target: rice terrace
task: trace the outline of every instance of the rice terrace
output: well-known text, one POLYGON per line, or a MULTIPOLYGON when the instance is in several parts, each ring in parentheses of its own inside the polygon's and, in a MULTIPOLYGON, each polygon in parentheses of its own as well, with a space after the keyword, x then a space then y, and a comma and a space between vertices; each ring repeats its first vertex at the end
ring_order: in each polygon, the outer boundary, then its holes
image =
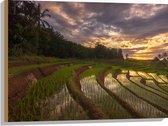
POLYGON ((73 120, 117 119, 161 118, 168 118, 168 38, 168 25, 167 27, 168 18, 164 16, 168 13, 168 5, 141 4, 87 3, 75 3, 47 1, 19 1, 9 0, 8 6, 9 14, 8 18, 9 31, 8 54, 8 119, 10 122, 23 121, 50 121, 73 120))

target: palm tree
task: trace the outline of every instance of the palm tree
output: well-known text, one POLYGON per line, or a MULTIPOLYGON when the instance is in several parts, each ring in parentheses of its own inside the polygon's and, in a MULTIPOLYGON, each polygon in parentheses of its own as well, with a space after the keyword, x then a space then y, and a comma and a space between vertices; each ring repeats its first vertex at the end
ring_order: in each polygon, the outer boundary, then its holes
POLYGON ((36 5, 36 9, 34 15, 35 22, 38 28, 42 25, 45 29, 47 25, 48 29, 49 28, 51 27, 49 23, 42 18, 47 17, 51 17, 51 15, 47 13, 50 11, 47 9, 42 10, 41 5, 39 3, 36 5))
POLYGON ((162 57, 162 55, 160 54, 158 54, 158 58, 161 59, 162 57))
POLYGON ((24 17, 25 15, 28 19, 29 20, 33 21, 33 16, 36 10, 36 3, 33 1, 23 1, 22 4, 23 2, 22 6, 22 10, 24 14, 24 17))
POLYGON ((167 61, 168 55, 165 51, 163 54, 163 56, 165 61, 167 61))
POLYGON ((154 57, 153 61, 159 61, 159 59, 156 55, 156 57, 154 57))
POLYGON ((168 53, 166 52, 162 52, 164 53, 158 54, 158 59, 161 60, 168 60, 168 53))
POLYGON ((39 28, 42 24, 43 28, 46 28, 46 25, 48 29, 49 28, 51 27, 48 22, 43 19, 45 17, 51 17, 51 15, 47 13, 50 11, 47 9, 42 10, 42 8, 40 4, 41 3, 37 3, 33 1, 20 1, 20 13, 22 13, 26 18, 27 16, 27 20, 30 22, 32 22, 39 28))

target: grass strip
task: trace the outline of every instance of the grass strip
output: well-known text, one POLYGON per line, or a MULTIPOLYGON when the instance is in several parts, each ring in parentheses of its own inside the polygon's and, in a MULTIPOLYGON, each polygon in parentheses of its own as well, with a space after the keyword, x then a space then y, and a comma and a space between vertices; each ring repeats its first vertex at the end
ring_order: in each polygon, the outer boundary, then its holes
POLYGON ((10 74, 14 74, 26 71, 31 70, 36 68, 40 68, 49 66, 58 64, 63 63, 69 63, 67 62, 51 62, 53 63, 49 63, 37 64, 30 65, 15 67, 9 68, 8 74, 9 73, 10 74))
POLYGON ((101 71, 108 66, 106 65, 108 64, 96 64, 96 65, 91 68, 92 69, 87 69, 87 70, 80 74, 80 79, 82 79, 89 76, 93 75, 97 76, 100 72, 101 71))
POLYGON ((52 74, 48 76, 45 77, 36 83, 33 87, 29 89, 28 93, 24 99, 19 102, 16 106, 12 106, 11 110, 10 108, 9 111, 9 121, 25 121, 40 120, 44 120, 39 117, 43 112, 43 105, 42 101, 43 101, 48 97, 52 97, 52 96, 60 91, 66 83, 67 80, 71 77, 74 70, 83 66, 87 64, 76 64, 76 65, 64 67, 65 68, 60 69, 52 74), (37 106, 37 103, 41 104, 37 106))

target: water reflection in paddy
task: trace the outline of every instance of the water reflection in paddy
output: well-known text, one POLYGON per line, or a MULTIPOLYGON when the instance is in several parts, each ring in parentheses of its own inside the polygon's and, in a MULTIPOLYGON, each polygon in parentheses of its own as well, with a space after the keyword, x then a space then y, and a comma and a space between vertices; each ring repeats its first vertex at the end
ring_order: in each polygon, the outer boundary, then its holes
POLYGON ((144 72, 137 72, 140 76, 146 79, 153 79, 151 76, 144 72))
POLYGON ((135 84, 131 83, 126 77, 125 74, 121 74, 119 75, 118 75, 117 79, 125 86, 130 90, 132 91, 141 97, 161 107, 167 110, 168 110, 167 105, 168 107, 168 101, 164 99, 161 97, 157 96, 157 95, 146 90, 141 88, 135 84))
POLYGON ((101 87, 97 82, 95 76, 90 76, 85 78, 80 81, 81 83, 81 88, 85 95, 86 96, 92 100, 98 105, 100 106, 104 113, 105 112, 109 117, 110 118, 131 118, 130 114, 114 99, 102 88, 101 87))
POLYGON ((66 86, 66 84, 63 89, 58 93, 56 94, 52 97, 48 99, 46 99, 46 108, 49 108, 49 118, 52 120, 73 120, 82 119, 86 119, 88 118, 86 114, 80 105, 77 104, 75 100, 71 97, 66 86))
POLYGON ((149 73, 149 75, 150 75, 159 83, 164 83, 164 81, 155 73, 149 73))
MULTIPOLYGON (((123 100, 129 104, 136 112, 145 117, 165 117, 166 115, 148 103, 137 97, 130 92, 119 84, 114 78, 113 79, 111 74, 110 73, 107 77, 106 75, 105 82, 105 86, 118 96, 123 100)), ((124 79, 123 77, 122 79, 124 79)))
POLYGON ((164 75, 159 75, 162 80, 164 80, 164 82, 168 83, 168 78, 164 75))
POLYGON ((129 71, 130 76, 139 76, 136 71, 130 70, 129 71))
POLYGON ((147 91, 151 91, 167 99, 168 98, 168 94, 158 87, 153 80, 146 80, 145 83, 141 83, 140 80, 141 82, 141 77, 131 77, 130 80, 136 84, 137 85, 138 85, 143 88, 149 90, 147 91))

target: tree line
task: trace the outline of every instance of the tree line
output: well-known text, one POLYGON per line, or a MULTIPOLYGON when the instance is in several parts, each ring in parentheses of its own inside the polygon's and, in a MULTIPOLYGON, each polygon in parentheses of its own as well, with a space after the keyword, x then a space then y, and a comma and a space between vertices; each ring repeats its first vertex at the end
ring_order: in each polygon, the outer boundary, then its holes
POLYGON ((45 20, 44 21, 44 17, 51 17, 51 16, 48 9, 42 9, 40 4, 34 1, 19 1, 9 0, 9 15, 8 13, 9 18, 8 25, 9 29, 9 33, 8 52, 9 56, 35 55, 40 55, 56 57, 63 58, 92 58, 113 59, 123 59, 122 50, 120 49, 114 48, 110 48, 110 49, 102 45, 98 44, 95 48, 91 48, 85 47, 81 45, 70 41, 65 39, 64 36, 55 29, 45 20))
POLYGON ((157 61, 163 60, 164 61, 168 61, 168 52, 164 52, 159 54, 155 57, 154 58, 154 59, 152 60, 157 61))

